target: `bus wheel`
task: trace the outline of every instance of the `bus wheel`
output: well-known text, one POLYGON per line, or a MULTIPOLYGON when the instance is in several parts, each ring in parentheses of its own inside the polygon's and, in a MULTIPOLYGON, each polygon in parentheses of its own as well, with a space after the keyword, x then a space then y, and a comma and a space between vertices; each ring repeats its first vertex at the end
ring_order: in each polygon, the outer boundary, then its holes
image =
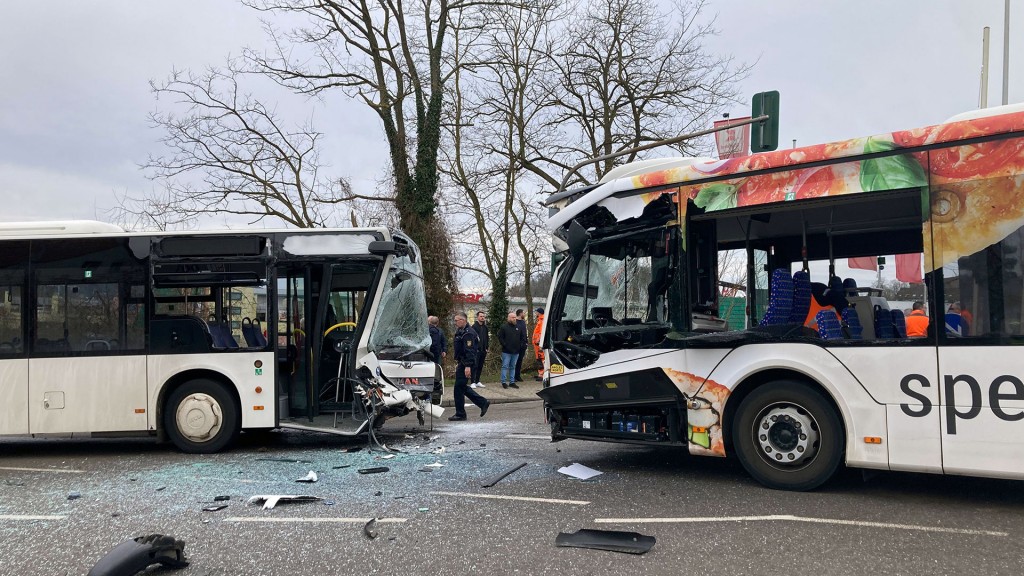
POLYGON ((221 384, 207 379, 198 379, 187 382, 173 391, 169 397, 163 411, 165 429, 174 444, 182 451, 188 453, 213 453, 222 450, 234 440, 239 431, 239 416, 232 397, 221 384))
POLYGON ((749 394, 740 404, 732 429, 733 444, 743 466, 752 477, 770 488, 801 491, 812 490, 830 479, 840 464, 844 439, 839 417, 823 395, 805 384, 793 381, 778 381, 763 385, 749 394))

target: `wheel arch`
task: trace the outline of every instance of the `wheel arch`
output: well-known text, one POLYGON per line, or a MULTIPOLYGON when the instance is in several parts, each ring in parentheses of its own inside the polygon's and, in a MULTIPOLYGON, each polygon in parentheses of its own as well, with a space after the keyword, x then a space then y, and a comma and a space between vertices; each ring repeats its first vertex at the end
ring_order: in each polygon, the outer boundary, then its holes
POLYGON ((848 428, 844 413, 830 390, 811 376, 793 369, 775 368, 760 371, 749 375, 737 384, 730 393, 724 407, 722 434, 727 454, 734 454, 734 449, 732 441, 733 426, 736 413, 744 398, 756 389, 773 381, 786 380, 800 382, 821 393, 834 411, 841 426, 842 437, 844 441, 842 445, 845 453, 848 428))
POLYGON ((167 400, 174 390, 188 382, 199 379, 205 379, 220 383, 228 393, 240 418, 241 414, 241 401, 236 387, 230 378, 219 372, 207 369, 189 369, 176 374, 167 379, 161 387, 157 401, 157 411, 155 418, 157 429, 157 439, 161 442, 170 440, 163 424, 165 407, 167 400))

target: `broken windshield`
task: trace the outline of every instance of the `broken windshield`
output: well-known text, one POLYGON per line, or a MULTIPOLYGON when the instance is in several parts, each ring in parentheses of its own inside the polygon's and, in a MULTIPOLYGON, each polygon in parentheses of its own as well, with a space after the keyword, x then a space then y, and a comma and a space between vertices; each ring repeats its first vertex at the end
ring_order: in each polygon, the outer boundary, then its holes
POLYGON ((429 350, 431 342, 428 329, 424 286, 417 258, 414 260, 408 255, 394 257, 393 263, 384 280, 384 289, 369 336, 368 349, 382 358, 402 358, 418 351, 429 350))

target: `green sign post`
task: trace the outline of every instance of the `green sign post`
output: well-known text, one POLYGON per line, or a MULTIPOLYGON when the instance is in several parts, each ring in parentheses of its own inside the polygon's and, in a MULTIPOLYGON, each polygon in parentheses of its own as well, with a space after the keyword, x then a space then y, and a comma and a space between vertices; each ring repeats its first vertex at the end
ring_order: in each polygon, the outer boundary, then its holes
POLYGON ((767 115, 769 119, 753 124, 751 131, 751 151, 754 153, 777 150, 778 146, 779 120, 779 104, 780 96, 778 91, 769 91, 755 94, 752 99, 752 117, 755 118, 762 115, 767 115))

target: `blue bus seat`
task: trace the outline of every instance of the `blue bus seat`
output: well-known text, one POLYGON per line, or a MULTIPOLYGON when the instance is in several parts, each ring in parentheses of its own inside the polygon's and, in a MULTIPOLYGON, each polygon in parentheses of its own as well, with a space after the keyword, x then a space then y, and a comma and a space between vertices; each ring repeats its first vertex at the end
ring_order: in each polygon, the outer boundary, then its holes
POLYGON ((842 327, 839 318, 833 310, 822 310, 817 313, 815 317, 817 324, 820 337, 825 340, 835 340, 844 338, 842 327))
POLYGON ((761 321, 761 326, 778 325, 788 323, 792 312, 793 296, 793 280, 788 269, 780 268, 773 271, 771 280, 768 307, 764 316, 761 321))
POLYGON ((860 321, 858 314, 853 306, 850 306, 843 310, 841 314, 843 324, 849 338, 859 340, 863 338, 863 327, 860 321))
POLYGON ((892 321, 897 338, 906 338, 907 336, 905 314, 900 310, 892 309, 894 310, 890 310, 892 321))
POLYGON ((809 273, 803 270, 799 270, 793 274, 793 296, 792 309, 789 318, 789 322, 801 324, 805 322, 810 306, 812 291, 809 273))

